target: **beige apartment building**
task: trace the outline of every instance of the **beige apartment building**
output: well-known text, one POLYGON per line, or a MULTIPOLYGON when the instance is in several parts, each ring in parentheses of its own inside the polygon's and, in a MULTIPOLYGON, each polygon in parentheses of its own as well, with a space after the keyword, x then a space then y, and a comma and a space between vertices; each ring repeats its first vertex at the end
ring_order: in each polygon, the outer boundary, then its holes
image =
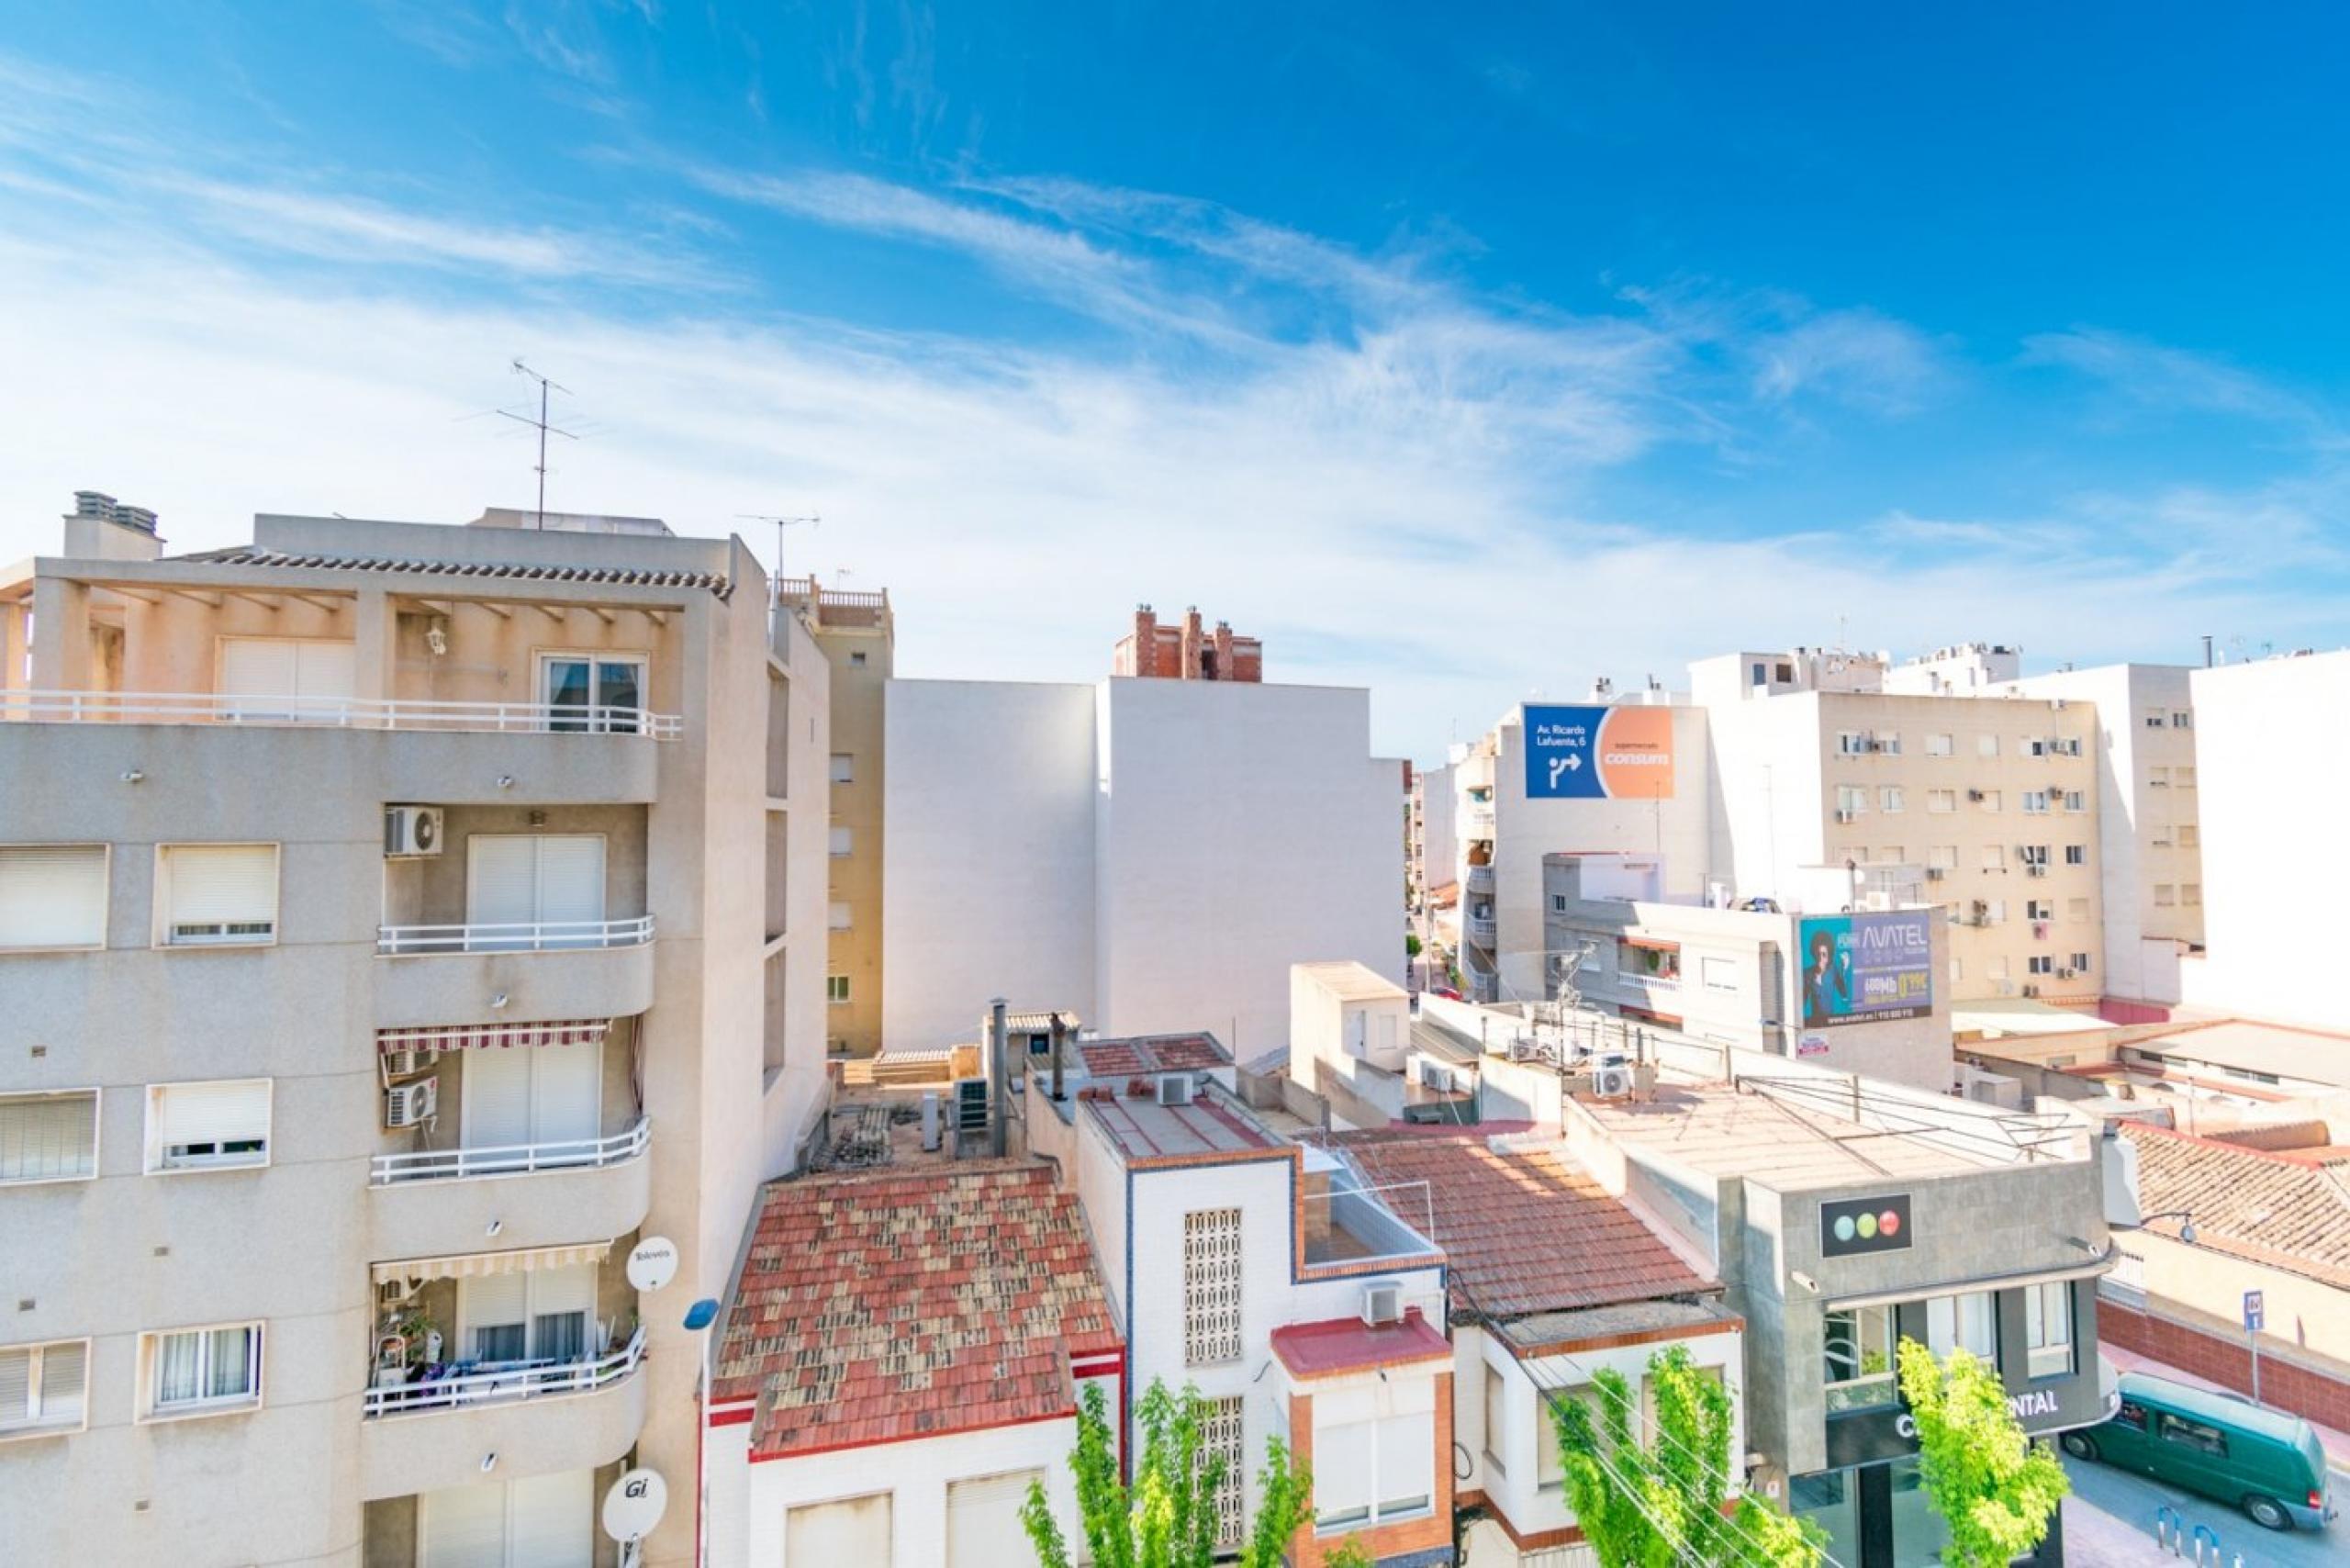
POLYGON ((826 588, 812 577, 778 579, 778 599, 804 619, 829 664, 831 713, 828 944, 825 1036, 832 1054, 857 1057, 877 1055, 882 1045, 882 860, 884 842, 884 688, 893 674, 894 624, 888 592, 826 588))
POLYGON ((165 557, 151 517, 90 494, 68 521, 65 551, 0 573, 0 1224, 9 1265, 0 1323, 0 1562, 679 1565, 695 1560, 698 1338, 682 1326, 693 1300, 725 1290, 759 1182, 794 1167, 823 1101, 821 926, 830 688, 824 656, 797 613, 771 613, 765 575, 739 540, 680 539, 652 520, 488 514, 473 527, 260 516, 251 546, 165 557), (669 1506, 649 1538, 624 1547, 598 1525, 607 1487, 632 1466, 663 1476, 669 1506))
POLYGON ((1884 655, 1812 649, 1721 655, 1692 665, 1692 694, 1707 711, 1718 783, 1713 875, 1741 897, 1820 882, 1822 873, 1844 872, 1853 891, 1942 905, 1951 926, 1946 979, 1953 1002, 2017 997, 2093 1007, 2104 983, 2098 711, 2089 702, 2018 695, 1963 695, 2013 678, 2014 650, 1977 644, 1932 656, 1916 691, 1890 689, 1905 679, 1884 655))

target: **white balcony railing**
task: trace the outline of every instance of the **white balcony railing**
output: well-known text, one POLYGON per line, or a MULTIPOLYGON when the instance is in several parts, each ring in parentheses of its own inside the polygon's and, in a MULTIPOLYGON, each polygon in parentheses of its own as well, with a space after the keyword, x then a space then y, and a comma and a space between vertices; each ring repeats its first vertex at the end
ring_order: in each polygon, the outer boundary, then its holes
POLYGON ((632 947, 653 940, 654 918, 648 914, 615 920, 497 924, 381 925, 378 929, 378 955, 569 951, 632 947))
POLYGON ((367 1418, 397 1414, 460 1408, 490 1403, 596 1391, 622 1381, 635 1372, 644 1357, 644 1330, 640 1325, 624 1347, 601 1356, 561 1362, 524 1361, 487 1364, 476 1370, 367 1388, 362 1413, 367 1418))
POLYGON ((517 1145, 377 1154, 371 1162, 371 1185, 380 1187, 443 1180, 528 1174, 558 1170, 603 1168, 638 1158, 649 1146, 650 1118, 640 1117, 632 1126, 605 1137, 517 1145))
POLYGON ((1494 917, 1466 916, 1464 920, 1464 931, 1469 940, 1490 950, 1497 939, 1497 924, 1494 917))
POLYGON ((1465 869, 1465 890, 1472 894, 1493 894, 1495 890, 1495 874, 1492 864, 1468 866, 1465 869))
POLYGON ((673 741, 682 734, 682 718, 632 708, 561 704, 472 702, 413 700, 94 691, 0 690, 0 721, 87 722, 218 723, 274 726, 309 726, 379 730, 632 734, 673 741))

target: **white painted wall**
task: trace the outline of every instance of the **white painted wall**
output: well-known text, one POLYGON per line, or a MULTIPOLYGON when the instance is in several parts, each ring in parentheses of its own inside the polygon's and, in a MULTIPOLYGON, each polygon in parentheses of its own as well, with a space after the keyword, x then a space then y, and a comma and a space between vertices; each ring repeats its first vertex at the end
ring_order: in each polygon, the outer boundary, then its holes
POLYGON ((2341 868, 2350 865, 2350 815, 2340 808, 2340 782, 2350 770, 2350 735, 2340 717, 2350 705, 2350 651, 2195 670, 2191 678, 2199 782, 2204 916, 2210 952, 2183 977, 2186 1002, 2275 1021, 2336 1029, 2350 1026, 2350 1008, 2341 989, 2338 924, 2326 913, 2341 868))

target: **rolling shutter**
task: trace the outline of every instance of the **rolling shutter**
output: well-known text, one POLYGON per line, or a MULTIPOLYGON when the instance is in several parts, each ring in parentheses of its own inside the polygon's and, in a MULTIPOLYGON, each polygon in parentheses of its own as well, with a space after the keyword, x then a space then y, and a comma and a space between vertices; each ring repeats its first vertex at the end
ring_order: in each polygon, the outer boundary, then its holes
POLYGON ((420 1499, 418 1568, 505 1568, 507 1486, 491 1483, 426 1493, 420 1499))
POLYGON ((990 1568, 1024 1562, 1028 1549, 1019 1513, 1032 1484, 1046 1479, 1043 1469, 1031 1469, 952 1482, 947 1488, 946 1568, 990 1568))
POLYGON ((319 641, 297 644, 296 693, 303 698, 324 700, 347 700, 355 695, 355 643, 341 641, 319 641))
MULTIPOLYGON (((293 696, 297 694, 297 644, 290 641, 271 639, 225 638, 220 650, 220 689, 223 694, 241 698, 293 696)), ((246 704, 239 704, 234 711, 244 716, 258 716, 258 711, 246 704)))
POLYGON ((269 935, 274 933, 277 902, 277 852, 274 845, 180 845, 164 848, 169 900, 168 921, 174 939, 184 929, 193 935, 231 938, 269 935))
POLYGON ((520 1479, 509 1484, 508 1568, 579 1568, 595 1561, 593 1471, 580 1470, 520 1479))
POLYGON ((885 1564, 892 1562, 892 1493, 878 1493, 854 1499, 791 1508, 787 1515, 786 1562, 796 1564, 885 1564))
POLYGON ((1434 1492, 1433 1471, 1434 1428, 1432 1415, 1419 1414, 1386 1417, 1377 1423, 1378 1482, 1374 1502, 1382 1519, 1393 1514, 1404 1514, 1432 1506, 1434 1492))
MULTIPOLYGON (((51 1344, 42 1349, 39 1418, 45 1423, 73 1424, 82 1421, 85 1405, 87 1342, 76 1340, 51 1344)), ((5 1409, 5 1400, 0 1400, 0 1409, 5 1409)))
POLYGON ((467 838, 468 903, 466 920, 469 924, 528 924, 536 919, 536 841, 528 835, 474 834, 467 838))
POLYGON ((153 1149, 158 1164, 166 1160, 173 1147, 258 1140, 265 1142, 269 1127, 271 1082, 269 1079, 159 1085, 152 1091, 153 1149))
POLYGON ((480 1356, 479 1330, 503 1328, 524 1329, 528 1321, 528 1273, 520 1271, 465 1278, 459 1282, 459 1333, 452 1352, 460 1357, 480 1356))
POLYGON ((604 839, 599 834, 541 835, 536 839, 539 857, 538 919, 543 922, 600 922, 605 916, 604 839))
POLYGON ((0 1430, 38 1420, 40 1413, 33 1407, 31 1397, 31 1374, 34 1357, 41 1351, 37 1347, 0 1350, 0 1430))
POLYGON ((355 694, 355 643, 348 641, 303 641, 282 639, 227 638, 221 644, 219 689, 223 695, 238 700, 228 704, 229 716, 244 720, 287 719, 336 723, 343 715, 330 705, 355 694), (299 697, 312 700, 298 704, 272 703, 265 699, 299 697))
POLYGON ((595 1139, 599 1130, 601 1054, 599 1043, 532 1047, 526 1051, 512 1048, 512 1054, 525 1055, 531 1069, 531 1141, 542 1144, 595 1139))
POLYGON ((1373 1423, 1356 1421, 1334 1426, 1316 1426, 1314 1432, 1313 1482, 1315 1519, 1326 1528, 1359 1525, 1368 1521, 1373 1478, 1371 1444, 1373 1423))
POLYGON ((491 1148, 531 1143, 531 1062, 532 1047, 501 1047, 470 1054, 462 1066, 459 1088, 462 1098, 463 1141, 466 1148, 491 1148))
POLYGON ((104 845, 0 847, 0 948, 103 946, 106 935, 107 853, 104 845))
POLYGON ((60 1094, 29 1094, 0 1098, 0 1182, 69 1179, 94 1176, 97 1096, 95 1092, 60 1094))

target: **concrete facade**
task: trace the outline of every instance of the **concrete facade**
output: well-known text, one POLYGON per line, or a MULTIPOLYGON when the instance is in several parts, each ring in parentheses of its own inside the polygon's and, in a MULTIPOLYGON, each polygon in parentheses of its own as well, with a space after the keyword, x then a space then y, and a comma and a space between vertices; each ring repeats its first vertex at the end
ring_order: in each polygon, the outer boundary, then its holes
MULTIPOLYGON (((29 687, 0 691, 7 843, 109 846, 102 947, 0 953, 0 993, 29 1047, 0 1069, 0 1093, 96 1088, 100 1142, 90 1177, 0 1188, 18 1307, 5 1342, 90 1340, 86 1428, 8 1441, 0 1462, 0 1559, 178 1563, 199 1540, 207 1560, 335 1563, 401 1562, 418 1488, 493 1471, 501 1481, 635 1461, 690 1498, 697 1344, 679 1326, 685 1302, 723 1289, 756 1182, 790 1167, 823 1095, 819 965, 783 983, 767 1050, 758 953, 772 913, 763 879, 716 873, 757 862, 767 836, 822 858, 822 816, 795 842, 778 796, 822 801, 823 703, 791 706, 773 730, 809 734, 803 765, 771 770, 766 747, 717 744, 823 676, 821 654, 787 626, 772 656, 763 574, 739 542, 674 539, 665 530, 593 533, 263 516, 252 549, 168 560, 120 551, 44 559, 0 575, 0 604, 18 640, 35 606, 29 687), (581 1391, 379 1415, 377 1271, 402 1259, 507 1257, 464 1271, 541 1270, 533 1248, 583 1248, 604 1259, 583 1310, 614 1358, 581 1391), (612 1017, 588 1089, 587 1141, 539 1170, 443 1171, 480 1049, 430 1069, 450 1101, 425 1131, 386 1131, 377 1031, 413 1026, 480 1030, 612 1017), (603 845, 600 925, 541 952, 474 937, 462 866, 476 834, 589 834, 603 845), (159 943, 159 846, 195 843, 277 846, 270 934, 246 946, 159 943), (226 1079, 271 1081, 265 1161, 149 1174, 148 1085, 226 1079), (241 1322, 262 1325, 258 1395, 154 1419, 151 1333, 241 1322), (345 644, 348 682, 301 722, 281 722, 226 685, 229 637, 345 644), (632 717, 608 734, 547 707, 543 656, 643 662, 632 717), (453 833, 436 864, 386 860, 385 806, 441 805, 453 833), (681 1269, 666 1291, 639 1303, 619 1272, 630 1243, 655 1233, 674 1241, 681 1269), (449 951, 387 954, 388 930, 454 926, 449 951), (641 1321, 645 1351, 621 1353, 641 1321)), ((688 1505, 647 1541, 647 1563, 689 1562, 695 1527, 688 1505)), ((800 930, 822 919, 822 879, 772 902, 800 930)))
POLYGON ((894 680, 887 688, 885 1010, 888 1046, 932 1048, 962 1037, 991 997, 1005 996, 1014 1011, 1072 1011, 1105 1036, 1173 1033, 1208 1025, 1242 1059, 1285 1040, 1292 962, 1351 958, 1400 980, 1404 963, 1397 765, 1370 755, 1368 694, 1359 689, 1113 678, 1092 686, 894 680))

